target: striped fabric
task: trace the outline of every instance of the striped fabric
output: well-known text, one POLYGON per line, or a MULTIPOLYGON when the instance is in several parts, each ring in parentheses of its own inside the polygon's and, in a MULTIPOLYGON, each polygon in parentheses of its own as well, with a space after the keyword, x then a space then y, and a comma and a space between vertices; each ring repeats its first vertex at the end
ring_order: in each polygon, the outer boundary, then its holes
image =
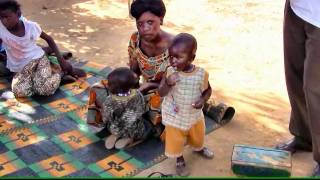
MULTIPOLYGON (((201 97, 203 91, 208 88, 208 73, 204 69, 199 67, 195 67, 194 71, 190 73, 179 72, 179 77, 180 81, 175 85, 164 99, 162 106, 162 120, 163 124, 175 127, 183 130, 187 130, 200 119, 205 118, 201 109, 196 109, 191 105, 194 103, 201 97)), ((167 71, 167 77, 174 72, 174 69, 170 66, 167 71)))

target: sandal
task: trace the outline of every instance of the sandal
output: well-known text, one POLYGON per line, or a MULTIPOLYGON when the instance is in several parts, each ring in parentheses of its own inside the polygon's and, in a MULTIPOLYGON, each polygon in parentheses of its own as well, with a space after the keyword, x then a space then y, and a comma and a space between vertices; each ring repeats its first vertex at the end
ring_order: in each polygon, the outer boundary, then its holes
POLYGON ((186 177, 190 175, 190 172, 185 163, 186 162, 177 162, 176 165, 176 171, 177 175, 179 175, 181 177, 186 177))
POLYGON ((279 144, 275 146, 275 149, 287 151, 291 152, 292 154, 298 151, 298 150, 303 151, 312 152, 312 144, 309 143, 298 137, 294 137, 294 138, 288 141, 289 142, 284 142, 279 144))
POLYGON ((209 150, 208 148, 204 147, 203 149, 199 151, 195 151, 196 153, 207 159, 213 159, 214 158, 214 154, 213 151, 209 150))

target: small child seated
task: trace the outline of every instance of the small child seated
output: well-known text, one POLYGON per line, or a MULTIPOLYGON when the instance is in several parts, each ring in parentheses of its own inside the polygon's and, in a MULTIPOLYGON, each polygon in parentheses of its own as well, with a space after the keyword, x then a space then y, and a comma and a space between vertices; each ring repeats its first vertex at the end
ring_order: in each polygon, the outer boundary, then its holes
POLYGON ((12 81, 12 91, 16 97, 22 97, 31 96, 35 94, 42 95, 52 95, 60 85, 61 80, 66 79, 75 79, 72 77, 77 77, 86 75, 83 71, 74 69, 61 55, 52 37, 51 37, 43 31, 37 23, 30 21, 25 18, 21 18, 21 11, 19 3, 15 0, 2 0, 0 3, 0 44, 3 44, 5 48, 7 61, 7 68, 15 74, 12 81), (36 44, 36 40, 40 37, 45 40, 56 55, 62 70, 58 69, 57 72, 53 71, 43 49, 36 44))
POLYGON ((107 82, 103 81, 93 86, 93 88, 97 88, 101 87, 105 93, 96 90, 90 92, 90 96, 88 114, 87 120, 88 124, 99 126, 106 126, 111 135, 106 138, 105 145, 107 149, 113 149, 111 148, 121 149, 134 142, 145 138, 150 130, 150 125, 141 117, 145 112, 145 104, 144 97, 138 89, 134 89, 138 79, 134 72, 128 68, 122 67, 114 70, 107 76, 107 82), (94 97, 95 101, 92 101, 94 97))
POLYGON ((179 176, 188 176, 190 173, 186 166, 184 158, 182 154, 185 143, 191 146, 195 152, 204 157, 209 159, 213 158, 213 152, 204 146, 205 130, 205 126, 204 115, 202 109, 206 101, 210 98, 212 91, 208 79, 208 73, 203 69, 192 64, 196 55, 197 43, 195 38, 191 34, 182 33, 175 37, 169 49, 170 63, 171 67, 168 67, 167 71, 160 84, 159 91, 160 96, 164 97, 162 105, 162 122, 165 126, 165 155, 172 158, 177 158, 176 165, 176 171, 179 176))

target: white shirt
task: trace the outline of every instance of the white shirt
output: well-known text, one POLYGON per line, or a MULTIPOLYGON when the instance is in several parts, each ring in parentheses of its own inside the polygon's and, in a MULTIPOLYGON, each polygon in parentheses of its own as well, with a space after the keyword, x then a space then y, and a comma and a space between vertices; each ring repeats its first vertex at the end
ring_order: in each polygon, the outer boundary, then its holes
POLYGON ((20 72, 26 64, 27 65, 30 61, 41 58, 45 54, 41 47, 36 44, 37 39, 39 38, 42 32, 41 28, 36 22, 29 21, 24 18, 20 18, 24 24, 25 30, 25 34, 22 38, 14 35, 7 30, 4 25, 0 21, 0 38, 2 39, 4 48, 5 48, 7 56, 7 68, 12 72, 20 72))
POLYGON ((290 3, 291 7, 297 16, 298 16, 307 22, 319 28, 320 28, 320 0, 290 0, 290 3))

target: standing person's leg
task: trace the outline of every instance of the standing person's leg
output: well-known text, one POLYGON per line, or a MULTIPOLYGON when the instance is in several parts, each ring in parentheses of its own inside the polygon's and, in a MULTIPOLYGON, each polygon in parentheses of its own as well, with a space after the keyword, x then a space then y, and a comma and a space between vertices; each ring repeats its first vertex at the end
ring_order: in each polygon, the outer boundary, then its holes
POLYGON ((46 56, 45 56, 40 59, 35 73, 33 79, 33 84, 35 92, 40 95, 51 95, 55 93, 59 86, 61 81, 61 75, 58 73, 54 73, 51 68, 50 63, 46 56))
POLYGON ((295 15, 289 4, 289 0, 287 0, 285 8, 284 27, 283 37, 284 39, 284 56, 285 74, 288 94, 291 106, 291 114, 289 128, 290 132, 296 137, 292 141, 284 144, 278 145, 277 148, 287 150, 294 152, 298 149, 311 149, 311 142, 310 123, 307 117, 307 113, 305 95, 303 89, 303 81, 305 58, 306 57, 305 48, 306 35, 304 27, 305 27, 305 23, 302 19, 295 15))
POLYGON ((214 153, 206 147, 204 146, 205 134, 205 129, 206 131, 205 125, 205 121, 204 119, 200 119, 197 123, 195 123, 189 131, 187 142, 187 144, 188 144, 193 148, 194 152, 198 153, 198 154, 207 159, 211 159, 214 157, 214 153))
POLYGON ((190 171, 186 164, 185 160, 183 156, 183 151, 186 140, 188 133, 188 131, 184 131, 174 127, 168 126, 166 126, 165 129, 165 155, 168 157, 172 158, 176 158, 176 171, 177 175, 184 177, 188 176, 190 175, 190 171))
MULTIPOLYGON (((314 26, 308 23, 307 22, 305 27, 307 36, 306 47, 306 57, 304 75, 304 89, 306 97, 307 109, 307 116, 310 121, 313 150, 314 159, 319 165, 320 161, 320 115, 319 117, 320 109, 320 51, 320 28, 314 26)), ((320 171, 318 167, 315 175, 320 176, 320 171)))

